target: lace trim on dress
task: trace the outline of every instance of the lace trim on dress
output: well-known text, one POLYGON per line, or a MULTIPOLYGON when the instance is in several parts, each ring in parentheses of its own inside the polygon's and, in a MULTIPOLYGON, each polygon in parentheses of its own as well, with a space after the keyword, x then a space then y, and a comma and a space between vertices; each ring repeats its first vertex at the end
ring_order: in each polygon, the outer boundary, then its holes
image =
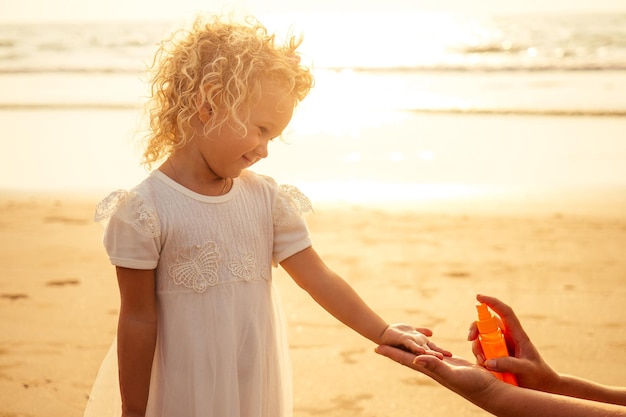
POLYGON ((161 233, 160 225, 155 211, 133 192, 128 192, 124 190, 116 190, 103 199, 96 207, 94 218, 96 222, 106 225, 111 217, 115 216, 124 222, 130 225, 143 236, 150 238, 158 237, 161 233))
POLYGON ((278 186, 278 196, 276 205, 273 211, 273 223, 276 225, 287 225, 296 220, 305 213, 314 211, 313 210, 312 204, 309 198, 296 187, 292 185, 283 184, 278 186))
POLYGON ((203 292, 210 286, 214 286, 218 284, 219 280, 217 272, 220 255, 217 251, 215 242, 208 242, 202 246, 197 245, 191 258, 179 254, 176 261, 169 269, 169 274, 173 279, 176 284, 181 284, 197 292, 203 292))

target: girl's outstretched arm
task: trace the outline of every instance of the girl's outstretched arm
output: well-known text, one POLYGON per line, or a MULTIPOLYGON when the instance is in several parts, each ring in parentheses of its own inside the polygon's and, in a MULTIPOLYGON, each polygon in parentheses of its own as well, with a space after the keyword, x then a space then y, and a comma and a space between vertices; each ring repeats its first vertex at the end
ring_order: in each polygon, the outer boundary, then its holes
POLYGON ((417 354, 426 353, 441 357, 449 352, 439 348, 425 336, 433 334, 429 329, 417 328, 404 324, 394 324, 390 325, 385 321, 368 306, 349 284, 327 266, 311 246, 281 262, 281 266, 285 269, 298 285, 308 292, 314 300, 336 318, 363 336, 378 344, 386 344, 403 347, 417 354))
POLYGON ((148 399, 151 371, 156 341, 157 323, 155 284, 154 270, 140 270, 116 267, 121 301, 118 329, 118 361, 123 417, 144 417, 148 399))

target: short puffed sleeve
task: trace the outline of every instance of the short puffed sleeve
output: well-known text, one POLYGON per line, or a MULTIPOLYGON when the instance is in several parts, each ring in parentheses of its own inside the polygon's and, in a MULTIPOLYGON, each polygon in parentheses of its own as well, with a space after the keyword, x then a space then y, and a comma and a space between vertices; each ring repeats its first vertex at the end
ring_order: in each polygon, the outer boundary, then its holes
POLYGON ((273 210, 274 240, 273 261, 275 265, 289 257, 311 246, 311 240, 303 214, 312 211, 312 205, 310 200, 297 187, 290 185, 278 185, 273 210))
POLYGON ((104 239, 104 245, 112 265, 135 269, 155 269, 158 263, 160 251, 160 237, 161 233, 160 224, 156 211, 147 201, 134 192, 128 192, 121 189, 110 194, 97 205, 94 220, 105 226, 104 239))

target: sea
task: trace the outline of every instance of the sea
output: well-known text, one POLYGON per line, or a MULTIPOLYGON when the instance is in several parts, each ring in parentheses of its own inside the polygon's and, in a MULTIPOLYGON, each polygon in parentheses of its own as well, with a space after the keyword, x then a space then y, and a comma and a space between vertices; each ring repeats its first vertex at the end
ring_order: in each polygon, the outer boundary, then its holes
MULTIPOLYGON (((260 18, 272 32, 303 35, 303 62, 311 67, 317 85, 299 107, 282 140, 271 143, 270 157, 253 167, 257 171, 297 185, 318 200, 389 201, 456 198, 487 193, 544 188, 608 188, 626 191, 626 13, 467 15, 439 13, 352 13, 273 14, 260 18)), ((147 95, 146 70, 160 41, 183 23, 163 20, 54 23, 0 23, 0 190, 89 191, 130 188, 148 174, 140 164, 140 140, 147 126, 142 106, 147 95)))

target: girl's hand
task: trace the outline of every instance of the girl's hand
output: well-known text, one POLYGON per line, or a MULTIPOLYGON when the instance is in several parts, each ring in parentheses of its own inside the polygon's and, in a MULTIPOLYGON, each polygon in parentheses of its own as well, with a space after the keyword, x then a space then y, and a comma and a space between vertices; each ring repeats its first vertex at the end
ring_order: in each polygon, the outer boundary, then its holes
POLYGON ((403 349, 416 355, 421 355, 425 354, 434 356, 441 359, 445 356, 451 356, 450 352, 439 347, 426 336, 432 336, 432 331, 425 328, 417 328, 401 322, 396 324, 392 324, 386 327, 381 336, 381 345, 388 345, 403 349))

